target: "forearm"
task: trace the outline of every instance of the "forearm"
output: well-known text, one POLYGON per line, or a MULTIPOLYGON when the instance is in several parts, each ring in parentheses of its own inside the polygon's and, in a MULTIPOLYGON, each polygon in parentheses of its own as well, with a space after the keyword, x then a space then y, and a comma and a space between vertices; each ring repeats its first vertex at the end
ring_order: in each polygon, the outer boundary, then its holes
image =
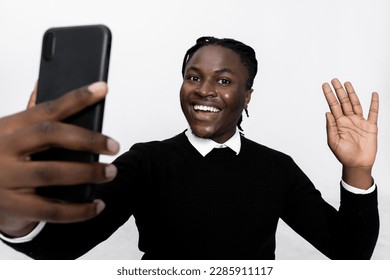
POLYGON ((342 241, 340 243, 341 247, 335 257, 338 259, 367 259, 371 258, 373 252, 377 241, 379 230, 379 216, 377 204, 377 190, 367 195, 355 195, 343 189, 341 191, 341 203, 339 211, 340 219, 340 230, 339 234, 342 241))
POLYGON ((325 255, 331 259, 370 259, 373 252, 378 235, 379 229, 379 218, 377 204, 377 189, 375 186, 373 191, 367 194, 356 194, 346 190, 344 187, 340 186, 341 196, 341 202, 339 211, 324 201, 320 194, 314 187, 310 181, 298 167, 294 165, 290 174, 292 184, 292 188, 288 197, 288 201, 282 215, 282 219, 289 225, 299 234, 325 255))
POLYGON ((72 231, 76 229, 72 225, 50 224, 46 224, 37 236, 28 241, 22 242, 15 242, 15 239, 7 240, 2 240, 8 245, 14 249, 34 259, 76 259, 91 248, 85 248, 85 242, 83 242, 83 234, 77 235, 72 231))

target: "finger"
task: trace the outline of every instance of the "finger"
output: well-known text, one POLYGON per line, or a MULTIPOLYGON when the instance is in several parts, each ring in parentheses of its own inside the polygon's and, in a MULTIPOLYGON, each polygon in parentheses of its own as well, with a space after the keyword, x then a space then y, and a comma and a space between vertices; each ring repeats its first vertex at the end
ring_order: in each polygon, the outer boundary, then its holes
POLYGON ((352 105, 346 92, 339 80, 335 78, 334 80, 333 78, 331 82, 336 92, 337 97, 341 106, 344 115, 349 116, 354 115, 353 108, 352 110, 352 105))
POLYGON ((97 82, 90 85, 76 89, 54 100, 41 103, 30 109, 7 117, 2 121, 6 122, 8 127, 12 127, 13 130, 26 126, 33 123, 45 121, 55 121, 62 120, 101 100, 106 96, 108 88, 106 82, 97 82))
POLYGON ((344 115, 343 114, 343 113, 339 103, 335 96, 333 91, 328 83, 324 83, 322 86, 322 89, 329 107, 333 116, 336 120, 344 115))
POLYGON ((74 90, 55 100, 42 103, 35 107, 31 114, 34 116, 32 116, 36 121, 53 120, 61 120, 74 114, 104 98, 107 92, 107 86, 105 82, 97 82, 88 86, 82 87, 74 90))
POLYGON ((26 156, 36 152, 44 150, 53 146, 80 151, 87 151, 99 154, 107 154, 111 155, 116 154, 119 150, 119 144, 114 140, 97 132, 91 131, 77 126, 56 122, 44 122, 32 125, 26 128, 22 129, 11 135, 4 137, 3 141, 9 141, 4 146, 8 150, 3 152, 14 154, 21 156, 26 156))
POLYGON ((10 162, 7 169, 7 176, 2 176, 2 184, 11 188, 16 188, 39 187, 59 185, 73 185, 90 183, 95 184, 104 183, 114 179, 117 173, 117 169, 113 164, 93 163, 69 162, 49 161, 27 161, 23 162, 10 162), (23 177, 19 175, 23 173, 23 177))
POLYGON ((57 202, 31 194, 13 194, 7 198, 7 205, 3 206, 3 208, 7 209, 7 213, 15 217, 33 221, 43 221, 55 223, 65 223, 78 222, 90 219, 96 216, 104 209, 105 205, 101 200, 96 200, 91 203, 65 203, 57 202))
POLYGON ((372 94, 370 107, 368 117, 368 121, 374 124, 377 124, 379 109, 379 94, 375 92, 372 93, 372 94))
POLYGON ((351 83, 349 82, 347 82, 343 85, 345 85, 345 90, 346 88, 349 98, 349 99, 352 105, 353 112, 360 117, 363 118, 363 112, 360 101, 351 83))
POLYGON ((28 102, 27 109, 34 107, 36 104, 37 87, 38 87, 37 83, 36 83, 33 90, 31 94, 28 102))

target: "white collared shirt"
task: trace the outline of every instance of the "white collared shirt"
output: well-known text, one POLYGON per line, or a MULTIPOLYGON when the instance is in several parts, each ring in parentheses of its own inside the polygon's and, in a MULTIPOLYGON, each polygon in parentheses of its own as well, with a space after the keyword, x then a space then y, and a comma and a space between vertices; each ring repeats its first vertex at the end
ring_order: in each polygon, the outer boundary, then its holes
POLYGON ((228 147, 233 150, 236 154, 237 155, 239 154, 241 147, 241 140, 240 135, 238 130, 236 130, 235 134, 228 140, 225 143, 221 144, 214 141, 210 139, 205 138, 201 138, 197 136, 192 132, 191 128, 188 128, 185 133, 189 141, 200 154, 204 157, 215 148, 224 148, 228 147))

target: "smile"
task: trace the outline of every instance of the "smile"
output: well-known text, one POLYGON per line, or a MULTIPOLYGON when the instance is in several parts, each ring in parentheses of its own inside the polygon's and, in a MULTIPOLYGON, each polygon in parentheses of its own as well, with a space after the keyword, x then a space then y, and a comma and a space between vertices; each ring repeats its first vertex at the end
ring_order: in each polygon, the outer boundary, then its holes
POLYGON ((194 105, 194 110, 197 111, 202 111, 216 113, 220 111, 220 109, 214 107, 202 105, 194 105))

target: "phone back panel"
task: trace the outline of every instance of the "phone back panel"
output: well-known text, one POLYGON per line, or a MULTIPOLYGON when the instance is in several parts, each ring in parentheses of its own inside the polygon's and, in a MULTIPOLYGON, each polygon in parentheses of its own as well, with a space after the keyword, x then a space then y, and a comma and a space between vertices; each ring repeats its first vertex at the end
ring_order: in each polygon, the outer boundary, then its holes
MULTIPOLYGON (((105 25, 91 25, 89 26, 79 26, 52 28, 46 31, 43 38, 38 84, 37 103, 48 101, 57 98, 70 91, 97 81, 107 81, 111 42, 111 32, 105 25)), ((82 111, 64 120, 64 122, 80 126, 94 131, 101 132, 103 119, 104 107, 104 99, 102 101, 85 109, 82 111)), ((33 155, 32 160, 43 160, 91 162, 98 160, 98 155, 86 152, 73 151, 56 148, 51 148, 49 150, 33 155)), ((39 188, 40 194, 54 198, 71 201, 84 201, 92 199, 90 186, 83 186, 51 188, 39 188)))

